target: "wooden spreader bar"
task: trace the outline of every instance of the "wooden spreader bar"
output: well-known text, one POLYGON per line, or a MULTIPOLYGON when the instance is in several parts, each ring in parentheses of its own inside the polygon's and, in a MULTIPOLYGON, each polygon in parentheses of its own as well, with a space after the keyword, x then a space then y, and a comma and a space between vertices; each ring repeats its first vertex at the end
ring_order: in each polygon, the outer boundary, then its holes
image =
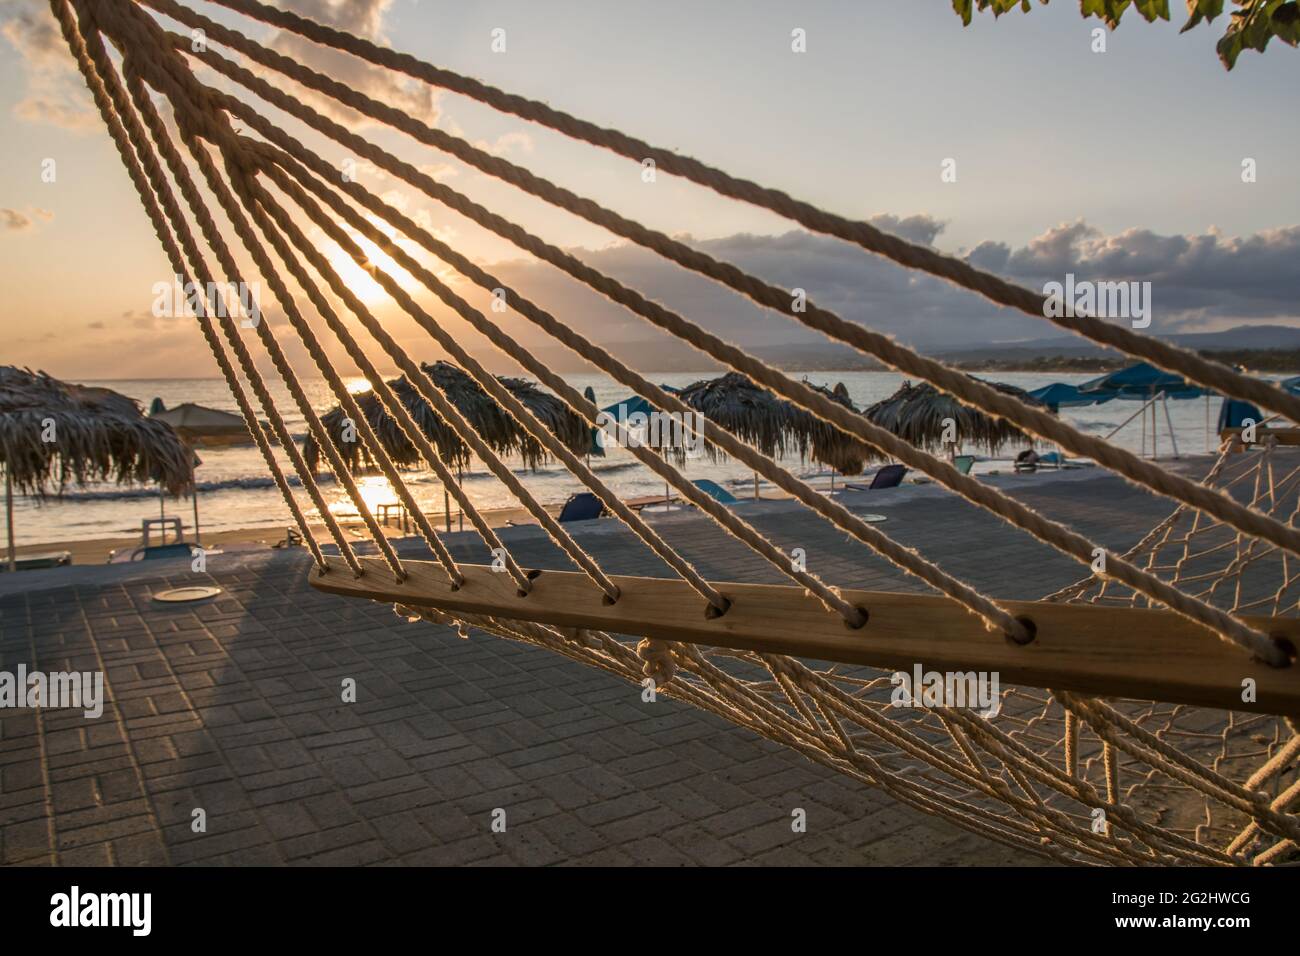
MULTIPOLYGON (((1290 446, 1300 445, 1300 428, 1292 427, 1279 427, 1261 426, 1256 429, 1255 446, 1262 446, 1270 438, 1275 439, 1279 445, 1290 446)), ((1222 441, 1233 440, 1232 451, 1237 452, 1245 451, 1246 446, 1240 440, 1243 430, 1240 426, 1222 430, 1220 434, 1222 441)))
MULTIPOLYGON (((1300 715, 1300 662, 1279 669, 1258 661, 1199 626, 1169 611, 1025 601, 999 602, 1014 615, 1031 619, 1037 634, 1031 643, 1019 646, 946 597, 843 589, 844 598, 870 613, 865 625, 854 630, 801 589, 788 586, 713 582, 733 603, 723 616, 706 617, 706 602, 682 580, 611 575, 622 596, 611 605, 581 572, 538 571, 530 595, 521 598, 510 576, 480 565, 461 565, 467 583, 455 591, 437 563, 404 560, 409 577, 399 585, 380 558, 361 558, 366 573, 359 580, 342 568, 310 578, 313 587, 333 594, 572 627, 890 669, 997 672, 1000 683, 1290 715, 1300 715), (1244 679, 1255 681, 1255 701, 1242 701, 1244 679)), ((1300 647, 1300 618, 1244 617, 1254 627, 1300 647)))

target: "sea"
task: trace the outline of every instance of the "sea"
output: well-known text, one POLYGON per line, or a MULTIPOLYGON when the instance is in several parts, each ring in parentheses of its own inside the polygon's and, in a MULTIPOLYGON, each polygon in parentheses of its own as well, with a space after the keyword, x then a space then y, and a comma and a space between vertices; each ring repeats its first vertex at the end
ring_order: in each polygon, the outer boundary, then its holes
MULTIPOLYGON (((94 485, 40 498, 15 496, 15 540, 22 545, 138 535, 142 519, 162 514, 180 516, 189 537, 197 504, 201 531, 286 527, 291 519, 255 445, 198 451, 197 498, 162 499, 156 488, 94 485)), ((1171 436, 1163 408, 1158 409, 1154 450, 1152 446, 1150 412, 1136 417, 1111 437, 1112 442, 1140 454, 1162 458, 1208 454, 1216 443, 1209 430, 1217 421, 1220 399, 1195 398, 1168 402, 1171 436)), ((85 382, 110 387, 139 401, 146 408, 157 397, 170 407, 187 402, 238 412, 233 398, 221 379, 151 379, 85 382)), ((664 483, 623 449, 611 446, 604 457, 591 457, 591 469, 623 498, 664 493, 664 483)), ((903 381, 897 373, 869 371, 789 372, 816 384, 844 383, 853 402, 860 408, 893 394, 903 381)), ((543 504, 560 503, 581 489, 579 481, 555 462, 529 471, 520 460, 506 460, 525 485, 543 504)), ((1104 405, 1061 409, 1061 416, 1086 433, 1105 437, 1137 412, 1141 401, 1113 401, 1104 405)), ((753 495, 754 474, 741 463, 688 458, 683 469, 688 478, 711 478, 741 496, 753 495)), ((479 509, 515 508, 518 504, 501 482, 478 462, 464 473, 464 486, 479 509)), ((445 500, 442 485, 430 470, 410 472, 407 483, 422 509, 442 528, 445 500)), ((980 375, 1029 390, 1057 381, 1079 384, 1097 374, 999 372, 980 375)), ((579 391, 591 385, 602 408, 630 397, 625 387, 602 374, 574 374, 565 378, 579 391)), ((268 385, 293 435, 304 436, 307 426, 281 384, 268 379, 268 385)), ((356 509, 339 484, 326 478, 320 486, 332 512, 341 519, 356 518, 356 509)), ((371 509, 397 498, 383 476, 366 476, 360 480, 362 495, 371 509)), ((780 462, 793 474, 827 480, 825 467, 794 455, 780 462)), ((698 372, 663 371, 646 375, 655 382, 680 388, 707 376, 698 372)), ((318 413, 336 404, 324 380, 302 382, 318 413)), ((976 474, 1009 469, 1009 460, 1020 448, 1006 447, 1000 459, 981 456, 973 469, 976 474)), ((282 459, 285 474, 292 475, 292 468, 282 459)), ((459 526, 453 503, 452 527, 459 526)), ((302 506, 311 504, 300 492, 302 506)))

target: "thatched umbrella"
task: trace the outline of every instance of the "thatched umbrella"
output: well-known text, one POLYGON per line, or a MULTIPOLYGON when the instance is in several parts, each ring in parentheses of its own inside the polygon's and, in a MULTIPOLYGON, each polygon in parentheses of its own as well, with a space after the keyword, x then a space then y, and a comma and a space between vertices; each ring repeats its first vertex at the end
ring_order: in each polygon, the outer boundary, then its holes
MULTIPOLYGON (((954 420, 957 442, 974 444, 986 448, 994 455, 1004 444, 1027 440, 1026 436, 1007 421, 987 415, 965 405, 928 383, 912 384, 905 381, 900 389, 891 396, 866 408, 863 413, 868 419, 917 447, 929 450, 944 450, 945 418, 954 420)), ((1003 383, 985 382, 1003 394, 1011 395, 1032 406, 1047 407, 1022 389, 1003 383)))
MULTIPOLYGON (((680 391, 678 397, 709 420, 770 457, 780 457, 798 450, 800 457, 819 461, 847 474, 860 474, 868 452, 865 446, 812 414, 787 401, 778 398, 740 373, 730 372, 718 378, 696 382, 680 391)), ((820 386, 812 386, 838 403, 853 408, 842 385, 836 391, 820 386)), ((715 460, 724 455, 720 450, 708 443, 705 450, 715 460)), ((758 480, 755 474, 755 497, 758 497, 758 480)))
MULTIPOLYGON (((804 412, 798 412, 813 418, 811 447, 809 457, 832 468, 832 491, 834 487, 834 471, 849 476, 861 474, 867 461, 880 456, 878 451, 852 438, 839 429, 804 412)), ((823 394, 831 400, 851 411, 856 411, 843 382, 837 383, 833 390, 804 380, 804 384, 823 394)))
POLYGON ((146 418, 137 402, 110 389, 66 384, 40 372, 0 365, 0 461, 5 473, 10 570, 16 570, 12 502, 13 489, 37 497, 73 484, 82 485, 92 481, 113 481, 120 484, 158 482, 163 490, 175 496, 193 488, 192 453, 168 424, 146 418))
MULTIPOLYGON (((424 372, 462 414, 486 444, 499 454, 517 453, 531 470, 548 459, 544 448, 461 369, 440 360, 433 364, 421 364, 424 372)), ((559 400, 525 380, 498 376, 498 380, 577 456, 587 453, 591 440, 587 424, 559 400)), ((462 469, 470 463, 470 450, 449 425, 442 420, 404 376, 387 382, 444 460, 462 469)), ((356 402, 390 458, 398 465, 415 466, 423 459, 393 418, 387 414, 374 391, 356 395, 356 402)), ((359 441, 344 441, 345 413, 338 405, 320 417, 323 425, 349 467, 355 468, 359 461, 375 464, 368 451, 359 441)), ((311 435, 304 443, 304 457, 313 471, 318 465, 321 452, 311 435)))

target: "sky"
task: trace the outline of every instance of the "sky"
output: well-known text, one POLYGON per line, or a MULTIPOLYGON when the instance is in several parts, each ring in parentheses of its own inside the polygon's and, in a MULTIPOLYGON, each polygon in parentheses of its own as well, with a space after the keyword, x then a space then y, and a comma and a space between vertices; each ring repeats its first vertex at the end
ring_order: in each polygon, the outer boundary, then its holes
MULTIPOLYGON (((1179 36, 1179 22, 1148 24, 1133 16, 1093 51, 1096 22, 1060 0, 1026 15, 980 16, 965 29, 946 0, 831 2, 436 2, 429 0, 275 0, 313 17, 798 197, 847 217, 860 218, 1037 289, 1072 272, 1085 278, 1152 282, 1153 334, 1224 329, 1241 324, 1300 324, 1300 125, 1293 120, 1300 53, 1279 44, 1225 72, 1212 51, 1224 21, 1179 36), (790 50, 794 29, 805 31, 806 53, 790 50), (1242 163, 1254 160, 1255 182, 1242 182, 1242 163), (505 51, 493 51, 493 30, 504 30, 505 51), (956 182, 940 177, 948 159, 955 160, 956 182)), ((192 319, 154 315, 155 286, 171 272, 44 0, 0 0, 0 282, 5 291, 0 360, 75 379, 209 377, 216 369, 192 319), (41 180, 49 159, 58 171, 54 183, 41 180)), ((379 71, 196 0, 194 8, 393 106, 785 288, 798 287, 839 314, 932 351, 1042 338, 1053 329, 769 214, 663 174, 646 183, 637 164, 460 97, 379 71)), ((569 214, 551 208, 428 147, 342 111, 334 116, 450 186, 746 347, 815 340, 814 335, 569 214)), ((644 324, 514 247, 364 163, 358 179, 581 331, 632 357, 653 335, 644 324)), ((312 233, 413 355, 439 355, 325 237, 312 233)), ((303 139, 336 166, 350 158, 343 148, 307 133, 303 139)), ((428 257, 424 258, 477 306, 488 301, 428 257)), ((416 297, 441 321, 449 312, 423 293, 416 297)), ((245 95, 279 122, 284 116, 245 95)), ((471 350, 498 364, 477 341, 471 350)))

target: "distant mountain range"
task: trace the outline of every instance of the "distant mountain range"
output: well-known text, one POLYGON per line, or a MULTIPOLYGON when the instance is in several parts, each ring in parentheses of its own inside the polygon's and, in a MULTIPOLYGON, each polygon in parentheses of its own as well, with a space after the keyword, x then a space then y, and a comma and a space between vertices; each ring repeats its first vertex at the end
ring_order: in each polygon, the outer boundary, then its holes
MULTIPOLYGON (((1185 333, 1157 337, 1186 348, 1199 351, 1283 350, 1300 350, 1300 328, 1270 325, 1248 325, 1217 332, 1185 333)), ((961 349, 943 353, 941 357, 966 359, 1008 357, 1029 357, 1054 355, 1079 356, 1102 356, 1116 353, 1086 340, 1072 335, 1015 342, 1001 343, 986 347, 961 349)))
MULTIPOLYGON (((950 363, 988 367, 1024 365, 1045 358, 1095 359, 1118 358, 1118 353, 1074 336, 1059 336, 926 353, 950 363)), ((751 355, 787 370, 799 371, 876 369, 882 367, 867 355, 839 343, 802 341, 778 345, 752 345, 745 348, 751 355)), ((1272 350, 1300 352, 1300 328, 1271 325, 1245 325, 1218 332, 1184 333, 1157 337, 1196 351, 1248 352, 1272 350)), ((708 357, 676 341, 657 339, 601 343, 608 349, 639 369, 712 372, 720 367, 708 357)), ((582 368, 565 348, 542 346, 535 351, 559 370, 574 371, 582 368)))

